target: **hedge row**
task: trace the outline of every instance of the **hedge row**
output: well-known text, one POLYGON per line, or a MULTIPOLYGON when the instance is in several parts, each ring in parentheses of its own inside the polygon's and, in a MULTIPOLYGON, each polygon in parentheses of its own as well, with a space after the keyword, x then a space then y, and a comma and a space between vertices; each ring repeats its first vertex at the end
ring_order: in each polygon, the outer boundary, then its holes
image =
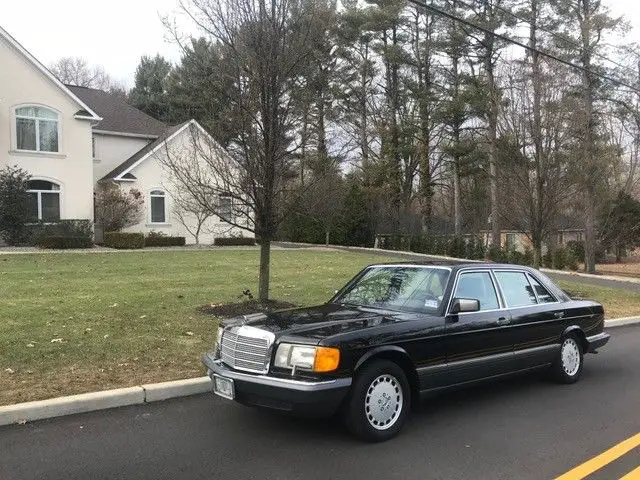
POLYGON ((50 249, 87 248, 91 248, 93 244, 93 226, 91 221, 87 220, 63 220, 53 223, 47 223, 41 222, 33 224, 27 226, 27 244, 33 246, 50 249))
POLYGON ((80 249, 91 248, 93 244, 91 240, 85 237, 63 236, 46 236, 39 239, 37 246, 44 249, 80 249))
POLYGON ((142 249, 145 245, 145 238, 143 233, 134 233, 112 232, 105 232, 104 237, 104 245, 107 247, 117 249, 142 249))
POLYGON ((182 246, 186 246, 186 238, 184 237, 162 236, 154 235, 150 235, 145 238, 145 247, 161 247, 182 246))
POLYGON ((220 237, 214 239, 214 245, 219 246, 253 246, 256 242, 255 238, 243 237, 232 237, 226 238, 220 237))
POLYGON ((176 237, 154 234, 145 237, 143 233, 106 232, 104 235, 104 246, 117 249, 140 249, 146 247, 159 247, 182 246, 186 245, 186 237, 176 237))

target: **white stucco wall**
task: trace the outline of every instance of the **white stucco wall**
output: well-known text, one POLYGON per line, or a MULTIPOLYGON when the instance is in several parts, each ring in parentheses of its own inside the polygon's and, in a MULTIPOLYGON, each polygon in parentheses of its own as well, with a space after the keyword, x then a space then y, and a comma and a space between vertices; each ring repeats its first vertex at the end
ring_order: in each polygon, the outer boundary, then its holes
MULTIPOLYGON (((95 144, 94 171, 94 182, 96 182, 104 176, 144 147, 153 140, 149 139, 94 133, 95 144)), ((99 125, 95 128, 100 129, 99 125)))
MULTIPOLYGON (((152 231, 161 232, 171 236, 185 236, 188 244, 195 244, 195 239, 184 225, 180 223, 175 213, 176 207, 172 199, 173 188, 170 175, 163 166, 158 157, 166 154, 166 150, 160 149, 158 152, 143 162, 131 172, 138 180, 134 182, 121 182, 121 188, 127 190, 135 188, 144 194, 145 219, 137 225, 130 227, 125 231, 148 233, 152 231), (154 190, 163 190, 167 192, 165 200, 166 224, 151 224, 150 199, 150 192, 154 190)), ((201 244, 212 244, 214 238, 235 236, 254 237, 254 233, 230 225, 221 221, 218 217, 213 217, 206 222, 201 231, 199 238, 201 244)), ((188 128, 178 136, 173 139, 168 146, 169 152, 177 152, 192 148, 189 140, 190 136, 188 128)), ((194 221, 187 218, 186 223, 194 230, 194 221)))
POLYGON ((37 68, 0 37, 0 168, 10 165, 15 165, 28 171, 34 179, 48 180, 61 185, 61 219, 93 219, 93 184, 92 135, 90 122, 86 120, 78 120, 73 117, 82 108, 37 68), (59 112, 59 153, 16 152, 14 109, 18 106, 24 104, 44 106, 59 112))

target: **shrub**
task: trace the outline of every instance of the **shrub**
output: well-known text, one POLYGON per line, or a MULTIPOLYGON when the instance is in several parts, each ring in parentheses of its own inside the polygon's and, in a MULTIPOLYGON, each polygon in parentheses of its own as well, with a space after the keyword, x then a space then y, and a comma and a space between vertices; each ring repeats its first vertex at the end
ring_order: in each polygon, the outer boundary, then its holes
POLYGON ((122 191, 119 185, 112 183, 99 183, 95 195, 95 216, 96 224, 102 228, 104 232, 115 232, 134 225, 140 222, 143 217, 143 206, 144 202, 141 192, 133 188, 128 192, 122 191))
POLYGON ((532 250, 527 248, 526 248, 524 252, 524 265, 532 266, 534 262, 534 255, 532 250))
POLYGON ((542 256, 542 266, 546 268, 553 268, 553 260, 552 253, 550 249, 548 249, 546 253, 542 256))
POLYGON ((152 235, 152 231, 145 239, 145 247, 161 247, 182 246, 186 246, 186 237, 168 236, 163 234, 161 235, 156 234, 152 235))
POLYGON ((564 270, 566 266, 566 251, 562 248, 558 248, 553 251, 553 268, 560 270, 564 270))
POLYGON ((585 247, 583 241, 569 241, 566 245, 566 250, 572 254, 576 261, 581 263, 585 261, 585 247))
POLYGON ((91 240, 85 237, 63 236, 44 236, 39 239, 37 246, 46 249, 79 249, 90 248, 92 244, 91 240))
POLYGON ((93 233, 92 222, 88 220, 62 220, 54 223, 45 223, 41 222, 33 224, 27 225, 27 237, 26 242, 30 245, 37 246, 41 246, 42 239, 48 237, 69 237, 82 238, 87 247, 76 247, 79 248, 88 248, 92 246, 93 242, 93 233))
POLYGON ((578 271, 579 269, 579 263, 577 259, 573 253, 569 250, 567 250, 565 254, 565 259, 566 267, 570 270, 574 271, 578 271))
POLYGON ((527 265, 526 261, 525 254, 517 250, 512 250, 508 252, 507 253, 508 259, 508 263, 514 264, 517 265, 527 265))
POLYGON ((23 242, 25 238, 26 228, 26 224, 29 219, 27 184, 30 178, 27 172, 17 167, 6 167, 0 171, 0 236, 10 245, 17 245, 23 242))
POLYGON ((104 245, 111 248, 120 249, 142 249, 145 245, 145 239, 144 234, 140 233, 105 232, 104 237, 104 245))
POLYGON ((256 242, 255 238, 243 237, 231 237, 227 238, 223 237, 218 237, 214 239, 214 245, 219 246, 253 246, 256 242))

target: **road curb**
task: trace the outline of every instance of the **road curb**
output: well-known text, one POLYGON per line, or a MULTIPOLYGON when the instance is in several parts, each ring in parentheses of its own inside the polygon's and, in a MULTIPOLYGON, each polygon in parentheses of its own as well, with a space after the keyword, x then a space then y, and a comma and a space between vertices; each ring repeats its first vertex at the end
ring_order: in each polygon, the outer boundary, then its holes
POLYGON ((605 321, 605 328, 612 328, 626 326, 631 325, 640 324, 640 317, 629 317, 625 318, 615 319, 605 321))
POLYGON ((197 378, 152 384, 141 385, 145 392, 145 403, 149 403, 179 397, 183 397, 205 393, 212 390, 211 378, 205 376, 197 378))
MULTIPOLYGON (((118 407, 161 401, 173 398, 185 397, 210 392, 212 388, 211 379, 205 376, 196 378, 152 384, 148 384, 134 387, 96 392, 5 406, 0 406, 0 426, 39 420, 118 407)), ((631 325, 640 324, 640 317, 630 317, 604 321, 606 329, 631 325)))
POLYGON ((190 379, 159 383, 62 397, 5 406, 0 406, 0 426, 33 421, 112 408, 153 402, 205 393, 212 390, 210 377, 199 377, 190 379))

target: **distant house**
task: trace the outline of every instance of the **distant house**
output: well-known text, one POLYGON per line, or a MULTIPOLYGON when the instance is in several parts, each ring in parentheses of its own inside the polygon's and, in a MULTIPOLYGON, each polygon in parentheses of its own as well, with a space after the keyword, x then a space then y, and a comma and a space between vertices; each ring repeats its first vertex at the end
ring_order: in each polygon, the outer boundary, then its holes
MULTIPOLYGON (((584 229, 581 225, 580 220, 570 216, 560 214, 556 219, 552 242, 547 241, 543 245, 543 251, 546 251, 550 243, 560 247, 565 247, 570 241, 584 241, 584 229)), ((507 222, 504 229, 501 230, 501 248, 522 251, 534 249, 527 233, 511 225, 507 222)), ((492 232, 488 230, 483 230, 478 233, 486 245, 491 245, 491 240, 492 232)))
MULTIPOLYGON (((32 177, 29 188, 33 218, 51 222, 62 219, 94 219, 94 189, 98 182, 114 182, 127 190, 134 188, 144 195, 145 219, 128 230, 143 232, 157 231, 170 235, 185 236, 190 244, 194 240, 185 226, 177 220, 173 203, 172 181, 158 159, 163 153, 188 148, 193 130, 208 136, 208 141, 215 142, 194 120, 175 126, 169 126, 128 105, 122 98, 100 90, 62 84, 55 76, 4 30, 0 29, 0 167, 15 165, 29 172, 32 177)), ((199 241, 210 244, 217 236, 241 235, 244 231, 230 225, 213 216, 204 226, 199 241)), ((187 215, 179 215, 188 226, 192 219, 187 215)))

